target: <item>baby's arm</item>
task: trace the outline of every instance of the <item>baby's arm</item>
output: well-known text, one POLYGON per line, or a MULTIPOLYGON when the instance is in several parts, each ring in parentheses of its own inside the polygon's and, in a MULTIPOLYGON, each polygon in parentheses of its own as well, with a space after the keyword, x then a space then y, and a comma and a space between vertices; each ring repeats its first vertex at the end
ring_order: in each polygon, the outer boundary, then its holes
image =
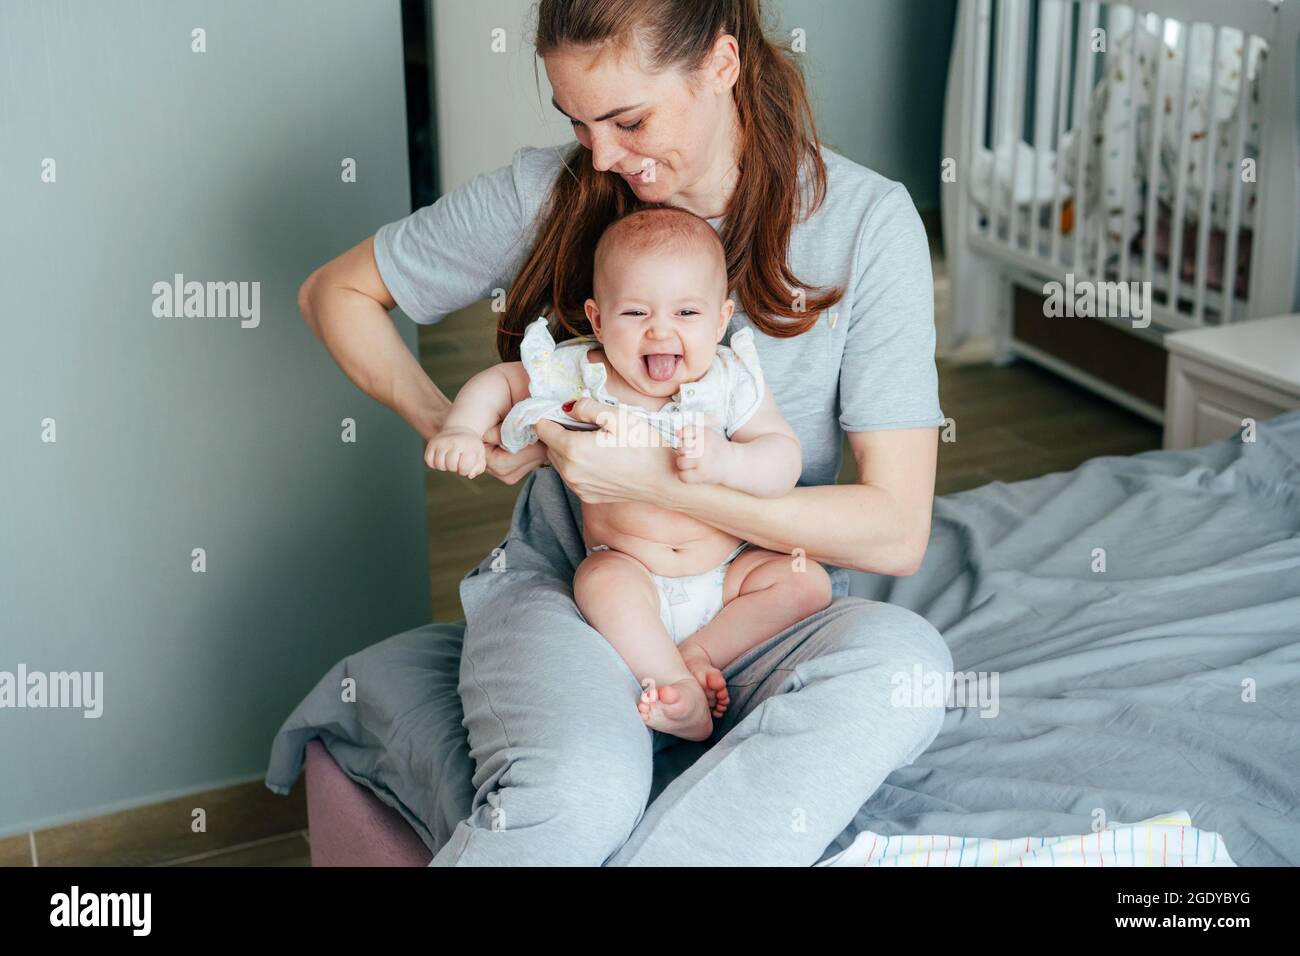
POLYGON ((765 386, 763 400, 754 415, 728 440, 712 429, 702 425, 688 425, 679 434, 676 462, 679 476, 682 481, 719 484, 760 497, 781 497, 794 488, 802 471, 802 453, 798 439, 780 412, 770 388, 765 386))
POLYGON ((519 361, 496 365, 474 375, 459 391, 441 430, 428 444, 425 457, 429 468, 456 472, 468 478, 474 478, 486 469, 486 450, 484 446, 484 435, 503 420, 515 403, 529 397, 528 375, 519 361))

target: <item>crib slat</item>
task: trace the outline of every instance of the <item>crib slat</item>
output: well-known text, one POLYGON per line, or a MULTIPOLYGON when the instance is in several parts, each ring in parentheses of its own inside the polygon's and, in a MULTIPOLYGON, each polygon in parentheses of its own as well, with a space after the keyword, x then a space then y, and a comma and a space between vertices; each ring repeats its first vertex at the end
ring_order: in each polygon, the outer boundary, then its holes
MULTIPOLYGON (((969 108, 962 111, 959 137, 957 177, 961 196, 961 208, 967 215, 959 221, 966 232, 963 240, 979 236, 979 210, 974 198, 974 168, 981 144, 976 115, 979 109, 980 90, 975 60, 975 52, 979 33, 978 0, 967 0, 964 8, 959 5, 957 26, 960 30, 963 15, 974 22, 968 23, 963 39, 962 54, 965 73, 962 84, 962 98, 968 97, 969 108)), ((945 155, 941 162, 946 163, 950 157, 945 155)))
POLYGON ((1068 0, 1060 0, 1058 47, 1059 72, 1057 81, 1058 93, 1056 133, 1054 143, 1055 156, 1054 169, 1054 183, 1050 227, 1052 264, 1057 267, 1061 262, 1060 249, 1062 237, 1061 225, 1062 185, 1064 161, 1061 145, 1067 125, 1068 102, 1071 72, 1070 49, 1072 7, 1068 0))
MULTIPOLYGON (((1106 257, 1108 208, 1104 191, 1105 180, 1104 171, 1105 165, 1104 148, 1098 150, 1097 181, 1098 208, 1095 217, 1097 223, 1095 276, 1098 281, 1106 280, 1106 257)), ((1103 9, 1104 15, 1102 23, 1108 36, 1114 32, 1116 16, 1116 6, 1108 3, 1103 9)), ((1103 82, 1106 77, 1110 53, 1108 43, 1107 50, 1101 57, 1101 75, 1103 82)))
POLYGON ((1036 257, 1039 253, 1037 238, 1040 207, 1038 201, 1039 171, 1043 125, 1043 89, 1047 71, 1044 61, 1044 14, 1049 5, 1048 0, 1039 0, 1037 28, 1035 43, 1036 50, 1032 121, 1031 187, 1029 200, 1029 253, 1036 257))
POLYGON ((1241 220, 1241 202, 1243 183, 1240 165, 1245 156, 1245 143, 1249 93, 1249 54, 1252 35, 1243 35, 1239 83, 1237 127, 1234 154, 1230 157, 1234 167, 1227 240, 1223 266, 1223 294, 1222 323, 1232 322, 1235 297, 1236 278, 1238 267, 1238 243, 1241 220))
POLYGON ((1033 163, 1029 212, 1029 252, 1036 257, 1040 255, 1038 236, 1040 215, 1043 205, 1038 201, 1043 140, 1050 140, 1052 124, 1051 110, 1054 97, 1044 94, 1059 77, 1059 72, 1052 69, 1051 46, 1057 42, 1056 23, 1061 13, 1055 0, 1039 0, 1038 7, 1037 33, 1035 38, 1036 62, 1033 120, 1033 163))
POLYGON ((1200 220, 1198 227, 1195 273, 1194 318, 1197 324, 1203 324, 1208 265, 1208 249, 1211 232, 1211 216, 1215 177, 1215 151, 1218 135, 1216 116, 1221 37, 1221 28, 1216 24, 1213 34, 1213 49, 1210 92, 1209 96, 1202 170, 1204 181, 1201 200, 1200 220))
POLYGON ((1000 237, 1001 211, 998 190, 998 148, 1003 140, 1006 109, 1004 105, 1007 67, 1006 25, 1008 0, 998 0, 994 21, 991 54, 993 58, 993 94, 992 99, 990 145, 991 154, 988 202, 988 226, 990 237, 995 240, 1000 237))
POLYGON ((1081 8, 1076 77, 1076 166, 1073 225, 1074 235, 1074 272, 1081 277, 1085 273, 1084 256, 1086 251, 1083 240, 1087 185, 1085 178, 1087 157, 1091 147, 1090 119, 1093 78, 1093 63, 1090 45, 1092 32, 1097 26, 1098 6, 1095 0, 1083 0, 1081 8))
POLYGON ((1180 37, 1183 55, 1183 63, 1180 110, 1178 159, 1174 206, 1170 224, 1169 287, 1168 307, 1174 312, 1179 312, 1179 295, 1181 279, 1181 263, 1187 183, 1187 171, 1189 144, 1188 109, 1191 71, 1192 35, 1196 25, 1184 22, 1180 37))
POLYGON ((1147 177, 1147 194, 1143 232, 1144 240, 1142 277, 1145 282, 1153 282, 1154 258, 1158 234, 1158 198, 1162 166, 1160 162, 1163 135, 1165 64, 1168 58, 1164 38, 1168 18, 1161 17, 1158 22, 1157 35, 1159 39, 1151 114, 1151 136, 1147 177))
MULTIPOLYGON (((975 28, 972 32, 974 55, 970 58, 973 74, 970 78, 970 89, 975 91, 973 123, 967 155, 972 169, 959 171, 958 176, 973 176, 973 165, 976 157, 985 144, 986 107, 989 94, 988 65, 990 38, 989 34, 992 27, 991 0, 976 0, 975 28)), ((988 236, 992 222, 992 203, 986 209, 982 221, 975 210, 971 216, 973 229, 980 234, 988 236)))
POLYGON ((1010 133, 1011 163, 1010 168, 1011 176, 1007 204, 1008 228, 1007 242, 1013 249, 1020 249, 1021 215, 1014 193, 1018 176, 1019 145, 1023 138, 1024 120, 1025 80, 1027 69, 1028 10, 1026 0, 1002 0, 1012 5, 1014 24, 1009 40, 1011 65, 1013 73, 1012 123, 1010 133))
POLYGON ((1135 180, 1137 176, 1136 163, 1137 121, 1139 87, 1137 81, 1137 57, 1138 47, 1143 35, 1143 15, 1134 7, 1130 32, 1130 48, 1127 66, 1126 86, 1129 103, 1129 127, 1125 148, 1125 161, 1123 172, 1121 227, 1119 281, 1126 282, 1129 278, 1130 244, 1129 240, 1130 226, 1133 220, 1133 204, 1137 191, 1135 180))

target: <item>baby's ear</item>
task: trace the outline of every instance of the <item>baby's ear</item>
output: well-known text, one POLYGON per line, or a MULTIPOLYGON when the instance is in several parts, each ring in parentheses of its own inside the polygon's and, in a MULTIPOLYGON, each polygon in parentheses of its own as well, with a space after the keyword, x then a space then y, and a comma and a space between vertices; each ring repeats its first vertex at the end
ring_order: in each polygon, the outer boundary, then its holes
POLYGON ((724 302, 721 309, 717 338, 720 343, 724 336, 735 307, 732 299, 728 298, 724 302))
POLYGON ((584 304, 584 312, 595 336, 599 339, 600 333, 600 315, 599 308, 594 299, 588 298, 584 304))

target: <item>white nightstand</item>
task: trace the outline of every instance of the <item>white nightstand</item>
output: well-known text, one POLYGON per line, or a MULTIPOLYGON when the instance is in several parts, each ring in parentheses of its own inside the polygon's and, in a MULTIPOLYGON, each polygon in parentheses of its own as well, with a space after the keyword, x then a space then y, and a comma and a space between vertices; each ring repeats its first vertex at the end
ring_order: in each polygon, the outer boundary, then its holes
POLYGON ((1287 410, 1300 408, 1300 314, 1266 319, 1249 320, 1217 327, 1182 331, 1165 336, 1168 360, 1164 437, 1164 448, 1190 448, 1240 433, 1246 418, 1262 421, 1287 410))

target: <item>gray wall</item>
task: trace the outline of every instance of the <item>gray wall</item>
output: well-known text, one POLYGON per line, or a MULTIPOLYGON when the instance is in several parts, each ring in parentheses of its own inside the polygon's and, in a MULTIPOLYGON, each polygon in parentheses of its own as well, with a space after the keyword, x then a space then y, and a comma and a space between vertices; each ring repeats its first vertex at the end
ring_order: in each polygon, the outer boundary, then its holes
POLYGON ((919 208, 938 208, 944 94, 956 11, 956 0, 780 0, 771 7, 786 38, 796 27, 805 30, 807 51, 803 58, 813 97, 821 137, 829 147, 905 185, 919 208))
MULTIPOLYGON (((0 835, 263 774, 273 734, 289 711, 332 663, 349 652, 428 620, 429 603, 421 442, 395 415, 367 398, 343 376, 297 315, 296 290, 311 269, 409 210, 399 1, 311 0, 142 0, 136 3, 0 0, 0 476, 0 671, 103 671, 103 716, 91 720, 72 710, 0 709, 0 835), (180 272, 189 280, 260 282, 260 326, 242 329, 237 318, 155 318, 153 284, 180 272), (342 158, 356 158, 359 182, 340 182, 342 158), (194 27, 207 30, 207 53, 190 52, 194 27), (356 444, 339 439, 344 417, 357 420, 356 444), (207 573, 191 571, 191 550, 206 548, 207 573), (45 157, 57 160, 57 183, 40 181, 45 157), (42 443, 42 420, 56 419, 57 443, 42 443)), ((405 319, 398 326, 414 349, 414 329, 405 319)))
MULTIPOLYGON (((919 208, 937 208, 943 101, 956 5, 954 0, 766 0, 769 25, 788 39, 795 28, 805 31, 806 51, 801 57, 811 85, 820 133, 829 146, 857 161, 905 184, 919 208)), ((534 79, 531 16, 535 0, 431 0, 435 19, 438 132, 443 189, 453 188, 477 173, 507 163, 514 149, 522 145, 543 146, 571 141, 571 128, 550 105, 551 92, 539 63, 540 95, 534 79), (505 30, 506 51, 493 53, 490 43, 493 28, 505 30)))

